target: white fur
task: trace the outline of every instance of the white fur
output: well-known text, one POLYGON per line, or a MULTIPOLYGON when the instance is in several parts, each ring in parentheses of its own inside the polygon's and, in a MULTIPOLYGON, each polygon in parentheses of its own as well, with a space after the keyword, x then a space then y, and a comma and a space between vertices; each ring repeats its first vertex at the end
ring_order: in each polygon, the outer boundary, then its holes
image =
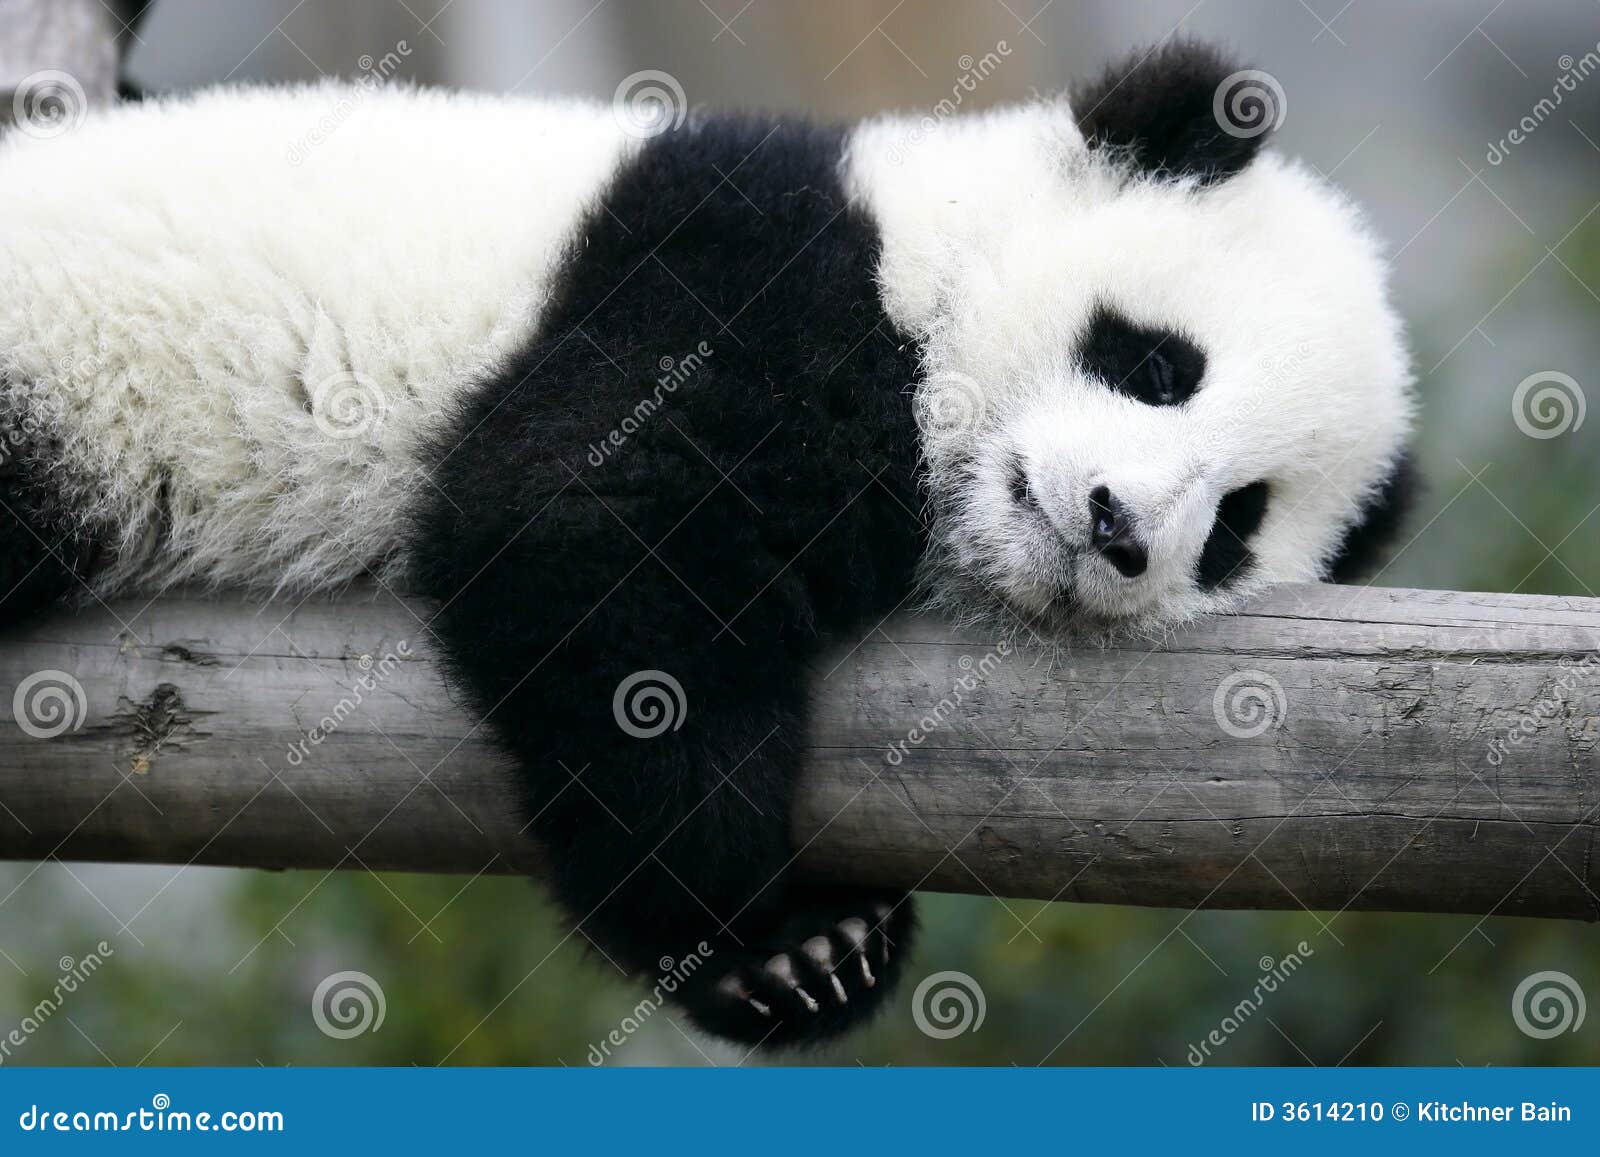
POLYGON ((330 585, 391 562, 400 548, 402 504, 421 481, 416 448, 461 390, 529 335, 579 215, 626 154, 630 139, 603 105, 329 84, 295 89, 231 89, 94 113, 74 131, 48 140, 13 131, 0 146, 0 371, 9 379, 8 410, 63 440, 60 474, 82 511, 116 529, 120 558, 100 587, 198 580, 306 588, 330 585))
POLYGON ((889 117, 863 124, 853 135, 846 164, 847 186, 884 231, 880 278, 891 317, 926 346, 925 380, 919 389, 940 551, 959 588, 982 587, 1041 615, 1064 587, 1091 617, 1134 623, 1169 622, 1229 606, 1269 581, 1314 579, 1402 445, 1411 421, 1410 371, 1399 322, 1388 303, 1379 249, 1346 198, 1296 164, 1265 153, 1237 177, 1213 187, 1136 178, 1114 159, 1087 149, 1065 102, 1051 101, 933 124, 889 117), (1080 372, 1071 356, 1095 302, 1103 300, 1139 323, 1173 328, 1196 339, 1208 358, 1203 386, 1183 407, 1153 407, 1120 395, 1080 372), (1259 565, 1228 593, 1205 594, 1191 578, 1221 495, 1259 479, 1271 483, 1272 503, 1253 547, 1259 565), (1130 580, 1088 548, 1088 492, 1101 483, 1134 508, 1150 553, 1149 570, 1130 580), (1007 462, 1019 451, 1045 516, 1022 509, 1007 491, 1007 462))

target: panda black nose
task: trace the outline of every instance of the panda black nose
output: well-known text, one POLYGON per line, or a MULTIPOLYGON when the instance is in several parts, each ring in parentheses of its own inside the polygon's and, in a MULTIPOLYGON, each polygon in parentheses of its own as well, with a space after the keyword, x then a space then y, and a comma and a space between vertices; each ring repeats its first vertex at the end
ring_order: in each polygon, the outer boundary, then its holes
POLYGON ((1092 546, 1123 576, 1131 578, 1142 574, 1147 569, 1148 561, 1146 549, 1133 538, 1133 517, 1105 485, 1101 485, 1091 491, 1089 498, 1092 546))

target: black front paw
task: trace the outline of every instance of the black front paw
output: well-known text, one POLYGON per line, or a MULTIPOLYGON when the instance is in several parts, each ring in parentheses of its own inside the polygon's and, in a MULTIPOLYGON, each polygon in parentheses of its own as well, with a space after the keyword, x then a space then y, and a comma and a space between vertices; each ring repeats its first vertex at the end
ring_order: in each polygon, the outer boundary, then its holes
POLYGON ((752 1045, 774 1046, 820 1043, 863 1022, 879 1010, 899 979, 914 931, 914 914, 909 894, 798 891, 777 921, 759 937, 719 948, 702 983, 684 997, 685 1007, 698 1025, 710 1032, 752 1045))

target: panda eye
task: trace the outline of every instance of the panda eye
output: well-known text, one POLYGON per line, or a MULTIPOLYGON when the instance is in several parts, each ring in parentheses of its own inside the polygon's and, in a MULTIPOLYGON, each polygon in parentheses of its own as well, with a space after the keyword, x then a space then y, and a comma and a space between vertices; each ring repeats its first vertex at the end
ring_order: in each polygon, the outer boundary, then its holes
POLYGON ((1037 510, 1038 504, 1029 482, 1025 468, 1020 458, 1013 458, 1009 468, 1007 481, 1009 494, 1015 504, 1037 510))
POLYGON ((1178 405, 1188 400, 1197 390, 1205 373, 1205 355, 1193 342, 1174 330, 1139 325, 1102 303, 1095 308, 1077 357, 1084 370, 1118 392, 1149 405, 1178 405))

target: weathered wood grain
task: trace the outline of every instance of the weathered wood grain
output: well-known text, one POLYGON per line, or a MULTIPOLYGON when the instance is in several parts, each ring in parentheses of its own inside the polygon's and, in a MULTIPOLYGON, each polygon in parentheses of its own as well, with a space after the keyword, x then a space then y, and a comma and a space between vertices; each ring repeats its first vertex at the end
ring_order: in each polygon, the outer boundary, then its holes
MULTIPOLYGON (((1483 912, 1592 918, 1600 914, 1600 751, 1600 600, 1306 586, 1281 588, 1242 614, 1177 632, 1157 645, 1079 640, 1053 653, 1030 642, 1013 648, 923 622, 895 622, 819 665, 808 770, 795 827, 802 868, 813 876, 950 891, 1146 905, 1483 912), (1262 690, 1266 715, 1229 714, 1234 696, 1262 690)), ((425 607, 375 593, 293 606, 178 597, 63 614, 0 636, 0 856, 38 858, 457 872, 538 870, 538 851, 520 834, 507 771, 479 726, 446 690, 428 644, 425 607), (66 688, 65 718, 47 714, 52 678, 66 688)))

